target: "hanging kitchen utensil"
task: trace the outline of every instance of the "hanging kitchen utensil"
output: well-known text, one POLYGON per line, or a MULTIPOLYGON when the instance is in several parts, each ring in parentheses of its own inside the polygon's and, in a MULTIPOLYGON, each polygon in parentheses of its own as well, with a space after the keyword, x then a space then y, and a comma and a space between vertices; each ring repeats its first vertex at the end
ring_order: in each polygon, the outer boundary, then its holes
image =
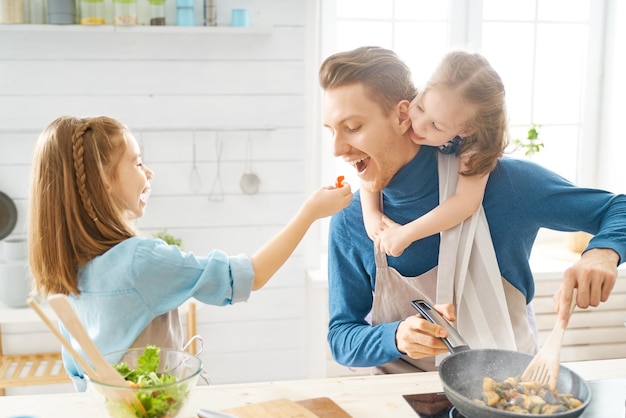
POLYGON ((198 193, 201 188, 201 178, 197 167, 196 148, 196 135, 194 130, 193 134, 192 151, 192 167, 190 177, 190 188, 193 193, 198 193))
POLYGON ((251 172, 252 152, 252 142, 249 133, 246 145, 246 150, 245 171, 242 176, 240 182, 240 186, 243 192, 246 194, 252 195, 257 193, 259 189, 260 179, 256 174, 251 172))
POLYGON ((209 201, 213 201, 220 202, 224 200, 224 195, 223 188, 221 180, 221 165, 222 145, 222 141, 218 138, 215 143, 216 149, 216 157, 217 161, 216 166, 216 176, 208 196, 209 201))
POLYGON ((0 240, 4 239, 12 232, 15 227, 17 220, 17 210, 16 206, 14 202, 9 196, 2 192, 0 192, 0 240))

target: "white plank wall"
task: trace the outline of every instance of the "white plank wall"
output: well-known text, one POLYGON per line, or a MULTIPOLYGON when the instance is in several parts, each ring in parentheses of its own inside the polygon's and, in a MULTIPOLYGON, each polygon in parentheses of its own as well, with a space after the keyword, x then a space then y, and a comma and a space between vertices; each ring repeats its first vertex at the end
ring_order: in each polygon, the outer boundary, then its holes
MULTIPOLYGON (((585 310, 577 308, 573 313, 563 337, 563 342, 561 352, 561 362, 604 359, 626 357, 626 329, 625 325, 626 311, 626 273, 623 269, 619 269, 619 277, 608 301, 596 307, 591 307, 585 310)), ((543 344, 554 327, 557 318, 554 309, 553 296, 558 289, 562 281, 562 274, 551 275, 536 281, 536 293, 533 303, 535 310, 540 343, 543 344)))
MULTIPOLYGON (((237 33, 169 28, 112 31, 108 28, 0 28, 0 189, 14 199, 20 215, 13 236, 25 235, 30 168, 33 147, 38 133, 59 115, 110 115, 126 123, 142 145, 146 164, 156 172, 146 216, 139 221, 139 228, 147 235, 163 229, 182 239, 184 249, 202 254, 216 247, 231 253, 252 253, 288 221, 305 198, 308 175, 306 134, 306 77, 311 74, 306 57, 309 0, 248 0, 239 3, 250 9, 252 25, 270 26, 271 30, 237 33), (246 168, 246 141, 252 141, 252 169, 261 179, 259 194, 245 195, 238 183, 246 168), (222 142, 221 175, 225 199, 219 203, 208 199, 217 171, 216 141, 222 142), (200 192, 190 190, 193 141, 201 180, 200 192)), ((205 340, 202 356, 212 383, 307 378, 306 309, 305 246, 301 246, 263 291, 254 293, 248 303, 224 308, 198 306, 198 330, 205 340)), ((32 341, 42 338, 49 345, 52 337, 42 328, 7 327, 4 334, 5 353, 32 351, 32 341)), ((220 23, 228 22, 230 3, 220 1, 220 23)))

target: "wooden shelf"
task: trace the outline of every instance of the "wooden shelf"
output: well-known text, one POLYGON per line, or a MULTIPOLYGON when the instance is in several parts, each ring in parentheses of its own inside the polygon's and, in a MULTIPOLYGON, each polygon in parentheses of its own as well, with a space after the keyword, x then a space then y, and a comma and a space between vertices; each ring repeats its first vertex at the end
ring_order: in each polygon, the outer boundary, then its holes
POLYGON ((274 27, 269 25, 263 26, 237 27, 223 26, 212 27, 202 26, 177 26, 173 25, 159 26, 148 26, 142 25, 126 26, 104 25, 78 25, 32 24, 0 24, 0 32, 78 32, 85 33, 89 32, 144 33, 166 33, 170 34, 185 33, 219 35, 268 35, 272 34, 274 27))

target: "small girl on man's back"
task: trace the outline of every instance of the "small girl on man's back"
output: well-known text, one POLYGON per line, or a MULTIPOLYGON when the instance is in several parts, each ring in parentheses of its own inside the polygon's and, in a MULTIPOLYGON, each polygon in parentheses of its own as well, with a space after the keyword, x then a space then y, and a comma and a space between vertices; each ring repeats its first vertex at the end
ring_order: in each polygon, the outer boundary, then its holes
MULTIPOLYGON (((107 117, 82 118, 62 117, 52 122, 39 136, 34 157, 30 198, 29 233, 29 261, 38 294, 67 294, 92 339, 103 353, 151 344, 179 349, 183 346, 183 334, 177 308, 191 297, 211 305, 226 305, 247 300, 252 290, 260 289, 285 262, 295 249, 315 220, 332 215, 348 205, 352 197, 350 186, 321 188, 311 195, 288 224, 252 256, 242 255, 230 256, 216 249, 203 256, 181 251, 177 246, 167 244, 161 239, 140 237, 134 226, 134 220, 144 215, 153 172, 143 163, 138 144, 126 126, 114 119, 107 117)), ((73 379, 77 390, 84 390, 85 384, 82 371, 69 355, 64 355, 65 368, 73 379)))
POLYGON ((493 170, 508 144, 508 133, 504 86, 500 77, 481 54, 462 51, 452 51, 445 56, 423 89, 410 104, 409 114, 412 124, 409 134, 415 144, 439 147, 440 151, 447 154, 454 153, 460 157, 459 178, 455 194, 421 217, 404 225, 400 225, 385 217, 380 208, 379 195, 361 189, 364 222, 369 236, 374 240, 376 248, 392 256, 399 256, 412 242, 449 229, 459 224, 474 214, 481 204, 489 173, 493 170))

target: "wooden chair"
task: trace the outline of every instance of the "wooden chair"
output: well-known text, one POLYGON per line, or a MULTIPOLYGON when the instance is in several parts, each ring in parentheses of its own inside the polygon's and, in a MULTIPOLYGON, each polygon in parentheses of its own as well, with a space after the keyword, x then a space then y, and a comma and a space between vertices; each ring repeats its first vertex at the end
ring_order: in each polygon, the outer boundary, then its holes
MULTIPOLYGON (((196 306, 195 302, 188 303, 187 320, 187 340, 189 340, 196 335, 197 329, 196 320, 196 306)), ((190 354, 197 355, 197 342, 195 339, 191 341, 187 350, 190 354)))
POLYGON ((2 334, 0 325, 0 396, 6 395, 6 389, 13 387, 22 387, 26 386, 70 383, 71 381, 63 366, 60 352, 4 355, 2 349, 2 334))

